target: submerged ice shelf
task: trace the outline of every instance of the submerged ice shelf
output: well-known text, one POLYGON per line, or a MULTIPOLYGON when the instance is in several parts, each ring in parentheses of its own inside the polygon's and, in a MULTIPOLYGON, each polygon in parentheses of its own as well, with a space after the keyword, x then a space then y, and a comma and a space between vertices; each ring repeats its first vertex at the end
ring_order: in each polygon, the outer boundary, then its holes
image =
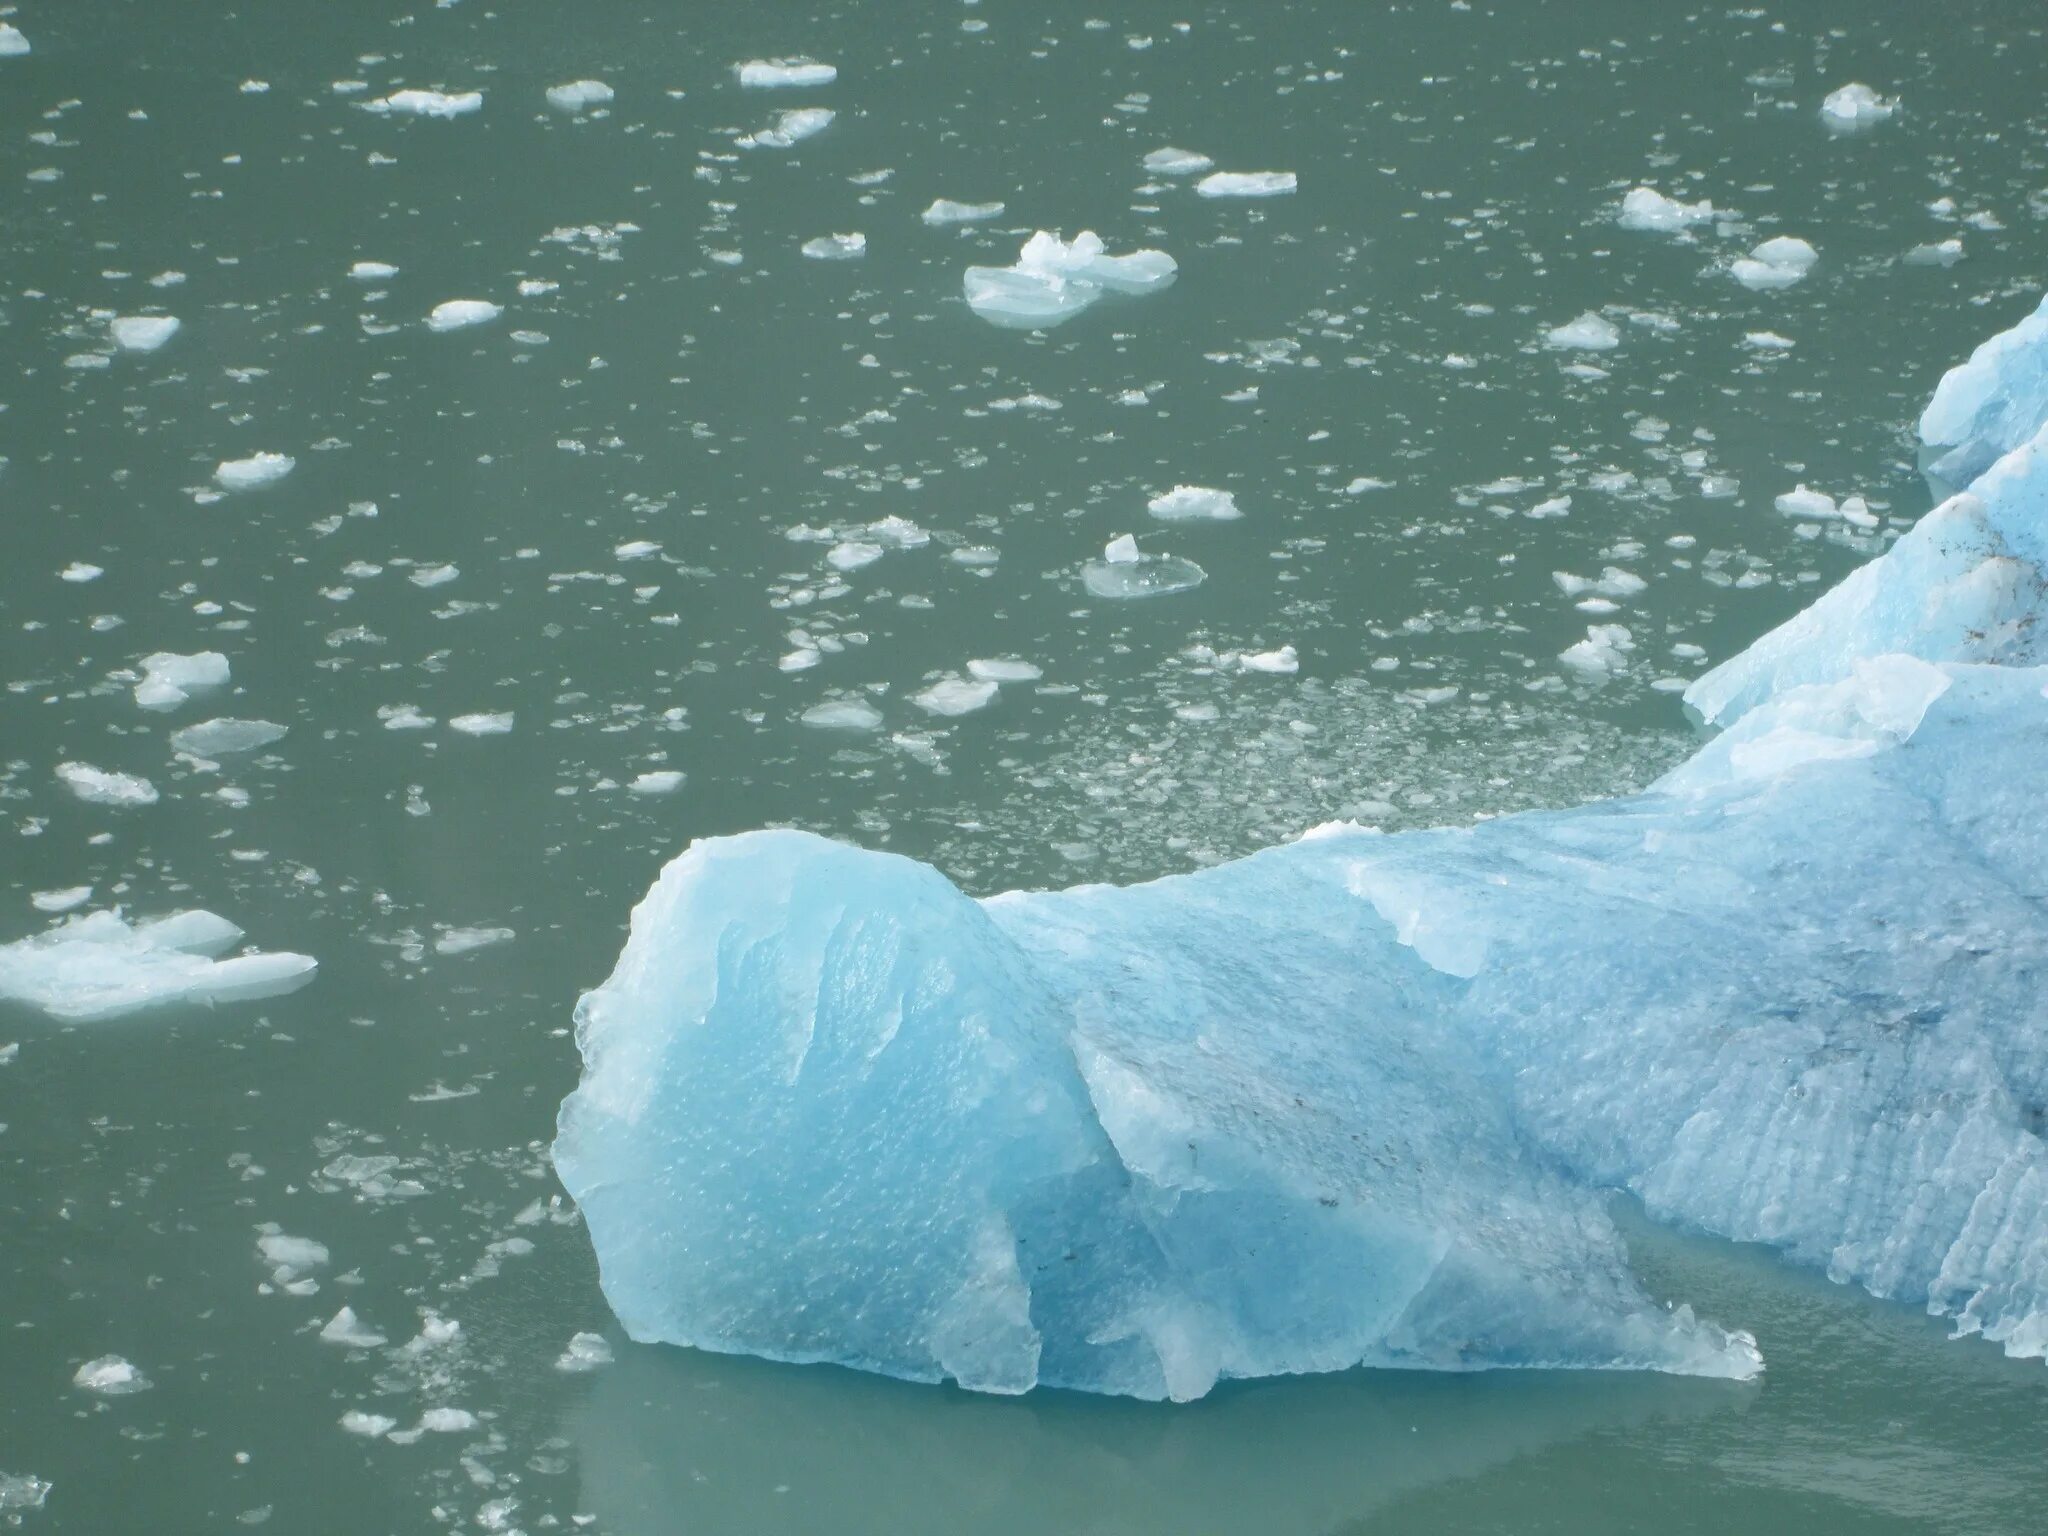
POLYGON ((671 863, 637 909, 615 972, 577 1010, 583 1081, 564 1103, 554 1160, 593 1234, 607 1299, 632 1337, 1014 1392, 1042 1384, 1187 1400, 1223 1379, 1355 1366, 1644 1368, 1743 1378, 1762 1368, 1754 1341, 1645 1294, 1602 1202, 1625 1188, 1658 1219, 1780 1250, 1879 1295, 1919 1303, 2019 1355, 2048 1355, 2048 1034, 2038 1012, 2048 961, 2048 658, 2039 653, 2048 537, 2048 428, 2022 399, 2048 358, 2048 338, 2023 327, 1945 381, 1929 435, 1963 431, 2017 444, 1880 559, 1696 685, 1691 696, 1724 732, 1641 795, 1391 837, 1347 823, 1225 865, 1148 884, 969 898, 932 867, 786 830, 701 841, 671 863))

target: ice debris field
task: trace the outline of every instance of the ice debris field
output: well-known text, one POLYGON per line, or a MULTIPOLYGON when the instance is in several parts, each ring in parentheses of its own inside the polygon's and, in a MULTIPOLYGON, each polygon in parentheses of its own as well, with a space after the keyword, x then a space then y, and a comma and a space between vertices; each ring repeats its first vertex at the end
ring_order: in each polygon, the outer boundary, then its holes
POLYGON ((1227 1378, 1379 1366, 1644 1368, 1742 1379, 1764 1365, 1742 1323, 1654 1305, 1632 1272, 1601 1193, 1626 1188, 1664 1222, 1779 1248, 1789 1259, 1947 1317, 2018 1356, 2048 1355, 2048 1037, 2039 1010, 2048 950, 2048 655, 2048 306, 1947 375, 1920 425, 1964 486, 1877 559, 1686 692, 1721 733, 1640 795, 1393 836, 1339 823, 1238 861, 1125 889, 1101 884, 972 900, 929 865, 788 830, 702 840, 669 865, 637 909, 617 969, 577 1010, 584 1079, 563 1105, 554 1163, 589 1224, 607 1298, 632 1337, 1018 1393, 1040 1384, 1185 1401, 1227 1378))

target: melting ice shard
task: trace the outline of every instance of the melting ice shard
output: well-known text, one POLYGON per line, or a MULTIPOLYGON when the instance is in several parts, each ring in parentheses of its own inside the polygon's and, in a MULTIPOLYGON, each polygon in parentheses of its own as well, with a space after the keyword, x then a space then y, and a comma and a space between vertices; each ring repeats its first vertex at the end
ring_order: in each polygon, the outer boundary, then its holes
MULTIPOLYGON (((1223 1378, 1373 1365, 1626 1367, 1745 1377, 1761 1366, 1753 1341, 1645 1296, 1601 1201, 1627 1188, 1659 1219, 1777 1248, 1875 1294, 1918 1302, 2020 1355, 2048 1354, 2048 1033, 2041 988, 2048 971, 2048 668, 2036 654, 2048 526, 2048 443, 2037 433, 1885 555, 1696 689, 1728 729, 1646 793, 1578 808, 1390 836, 1338 825, 1223 866, 1130 888, 1091 886, 971 900, 931 867, 785 830, 701 841, 668 866, 637 910, 615 972, 577 1011, 584 1078, 563 1105, 555 1164, 587 1217, 609 1301, 631 1336, 1011 1392, 1042 1384, 1186 1400, 1223 1378)), ((1992 353, 1979 409, 2004 410, 2041 363, 2047 339, 1992 353)))

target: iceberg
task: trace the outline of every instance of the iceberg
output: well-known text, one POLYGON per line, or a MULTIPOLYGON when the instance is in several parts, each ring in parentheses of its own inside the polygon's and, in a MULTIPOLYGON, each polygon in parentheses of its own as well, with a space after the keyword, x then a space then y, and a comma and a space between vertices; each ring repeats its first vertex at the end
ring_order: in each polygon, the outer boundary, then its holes
POLYGON ((257 953, 217 959, 243 939, 242 929, 210 912, 193 910, 132 924, 113 910, 70 919, 39 934, 0 947, 0 998, 24 1003, 62 1021, 100 1021, 164 1003, 183 1001, 212 1002, 268 997, 304 986, 318 967, 311 957, 287 952, 257 953))
POLYGON ((1968 360, 1946 372, 1918 422, 1920 439, 1928 448, 1948 450, 1930 465, 1931 472, 1953 488, 1967 488, 1997 460, 2034 437, 2048 421, 2048 299, 2015 326, 1977 346, 1968 360))
MULTIPOLYGON (((1186 1401, 1228 1378, 1377 1367, 1643 1369, 1745 1379, 1763 1368, 1753 1337, 1645 1293, 1605 1203, 1625 1189, 1658 1221, 1779 1249, 1789 1260, 1930 1311, 2025 1358, 2048 1354, 2048 1043, 2039 1008, 2048 951, 2048 819, 2041 812, 2048 675, 2036 636, 2048 601, 2048 442, 2037 435, 1809 609, 1694 685, 1721 734, 1641 794, 1394 836, 1343 823, 1233 862, 1128 888, 1094 885, 972 899, 931 866, 785 829, 697 841, 666 868, 636 909, 616 969, 576 1009, 582 1080, 563 1103, 553 1158, 592 1235, 606 1297, 630 1337, 1014 1393, 1045 1385, 1186 1401)), ((1998 353, 1984 405, 2024 387, 2048 342, 1998 353)), ((1101 565, 1135 567, 1136 546, 1119 539, 1101 565)))
POLYGON ((1021 249, 1017 263, 1005 268, 968 267, 963 281, 966 300, 975 313, 997 325, 1015 328, 1043 328, 1064 322, 1096 303, 1107 293, 1147 294, 1170 287, 1178 271, 1174 259, 1162 251, 1146 249, 1111 257, 1099 235, 1084 230, 1070 242, 1044 230, 1034 233, 1021 249))

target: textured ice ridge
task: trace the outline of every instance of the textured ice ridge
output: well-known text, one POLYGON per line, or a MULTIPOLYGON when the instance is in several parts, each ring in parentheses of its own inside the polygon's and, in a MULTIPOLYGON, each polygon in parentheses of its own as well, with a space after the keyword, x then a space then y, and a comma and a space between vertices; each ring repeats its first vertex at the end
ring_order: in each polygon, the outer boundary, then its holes
MULTIPOLYGON (((671 863, 637 909, 615 973, 577 1009, 584 1078, 562 1109, 555 1164, 588 1220, 609 1301, 632 1337, 1014 1392, 1042 1384, 1187 1400, 1221 1379, 1353 1366, 1646 1368, 1743 1378, 1761 1368, 1753 1339, 1651 1301, 1634 1276, 1603 1199, 1625 1188, 1660 1220, 1777 1248, 1841 1281, 1923 1305, 2023 1356, 2048 1354, 2048 1038, 2039 1003, 2048 963, 2048 669, 2021 646, 1987 649, 1982 634, 2038 619, 2048 460, 2037 440, 1922 523, 1938 531, 1964 511, 2034 575, 1958 585, 1919 531, 1723 671, 1727 730, 1645 794, 1392 837, 1339 825, 1223 866, 1129 888, 1097 886, 971 900, 931 867, 785 830, 701 841, 671 863)), ((2000 379, 2021 381, 2041 358, 2001 354, 2000 379)))

